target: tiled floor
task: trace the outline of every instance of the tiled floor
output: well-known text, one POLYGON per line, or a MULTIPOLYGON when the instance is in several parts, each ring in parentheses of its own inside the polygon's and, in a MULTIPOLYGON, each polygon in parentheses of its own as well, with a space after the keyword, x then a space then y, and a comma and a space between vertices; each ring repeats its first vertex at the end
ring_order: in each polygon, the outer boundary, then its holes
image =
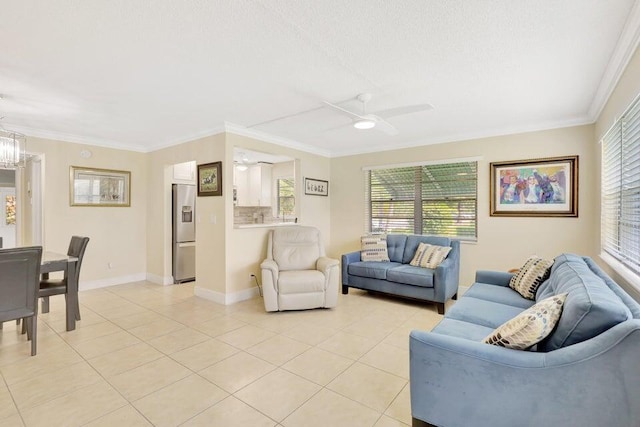
POLYGON ((365 426, 389 427, 411 425, 408 377, 408 334, 413 329, 430 329, 441 319, 434 306, 379 296, 356 290, 340 296, 337 308, 266 314, 260 297, 227 307, 193 296, 193 284, 161 287, 145 281, 103 289, 81 292, 82 320, 75 331, 65 332, 64 298, 52 297, 51 313, 39 315, 38 356, 30 357, 30 345, 16 329, 15 322, 6 322, 0 336, 0 425, 5 426, 227 426, 365 426))

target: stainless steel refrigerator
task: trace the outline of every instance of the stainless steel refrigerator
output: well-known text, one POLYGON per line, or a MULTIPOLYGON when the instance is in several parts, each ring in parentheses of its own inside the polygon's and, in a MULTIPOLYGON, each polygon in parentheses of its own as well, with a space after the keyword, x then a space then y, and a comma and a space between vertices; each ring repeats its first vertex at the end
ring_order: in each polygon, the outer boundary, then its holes
POLYGON ((172 184, 172 191, 173 233, 173 256, 172 267, 174 283, 179 283, 195 280, 195 211, 196 189, 195 185, 177 184, 172 184))

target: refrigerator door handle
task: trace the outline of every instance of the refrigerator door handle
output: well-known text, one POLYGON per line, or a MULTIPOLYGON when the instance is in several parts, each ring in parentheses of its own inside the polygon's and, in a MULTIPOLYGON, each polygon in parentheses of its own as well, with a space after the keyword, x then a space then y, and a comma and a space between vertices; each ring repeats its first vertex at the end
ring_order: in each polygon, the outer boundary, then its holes
POLYGON ((177 243, 177 246, 181 248, 184 247, 194 247, 196 244, 195 240, 194 242, 187 242, 177 243))

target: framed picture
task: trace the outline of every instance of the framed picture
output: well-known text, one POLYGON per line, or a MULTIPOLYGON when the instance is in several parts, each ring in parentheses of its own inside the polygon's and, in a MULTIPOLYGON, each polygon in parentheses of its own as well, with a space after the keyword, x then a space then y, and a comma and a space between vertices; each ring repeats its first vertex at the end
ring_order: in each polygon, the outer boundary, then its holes
POLYGON ((307 195, 328 196, 328 181, 324 180, 315 179, 309 178, 305 178, 305 194, 307 195))
POLYGON ((113 207, 130 207, 130 185, 131 173, 126 171, 70 166, 70 206, 90 206, 113 207))
POLYGON ((578 156, 548 158, 503 162, 490 163, 490 216, 499 216, 578 217, 578 156))
POLYGON ((222 161, 217 162, 198 165, 197 168, 198 196, 222 196, 222 161))

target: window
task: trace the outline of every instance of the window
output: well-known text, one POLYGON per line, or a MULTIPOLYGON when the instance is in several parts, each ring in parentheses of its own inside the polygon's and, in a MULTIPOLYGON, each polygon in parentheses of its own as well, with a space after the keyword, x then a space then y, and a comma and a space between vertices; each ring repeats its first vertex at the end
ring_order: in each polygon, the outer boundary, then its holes
POLYGON ((294 179, 292 178, 288 178, 284 179, 277 179, 277 198, 278 216, 290 215, 294 215, 295 204, 294 179))
POLYGON ((601 140, 602 155, 601 192, 601 248, 603 253, 612 257, 630 271, 636 279, 640 278, 640 96, 633 103, 601 140))
POLYGON ((373 168, 365 170, 366 188, 365 200, 368 231, 373 232, 425 234, 455 237, 463 239, 476 239, 477 232, 477 161, 455 162, 457 163, 427 164, 404 167, 373 168))

